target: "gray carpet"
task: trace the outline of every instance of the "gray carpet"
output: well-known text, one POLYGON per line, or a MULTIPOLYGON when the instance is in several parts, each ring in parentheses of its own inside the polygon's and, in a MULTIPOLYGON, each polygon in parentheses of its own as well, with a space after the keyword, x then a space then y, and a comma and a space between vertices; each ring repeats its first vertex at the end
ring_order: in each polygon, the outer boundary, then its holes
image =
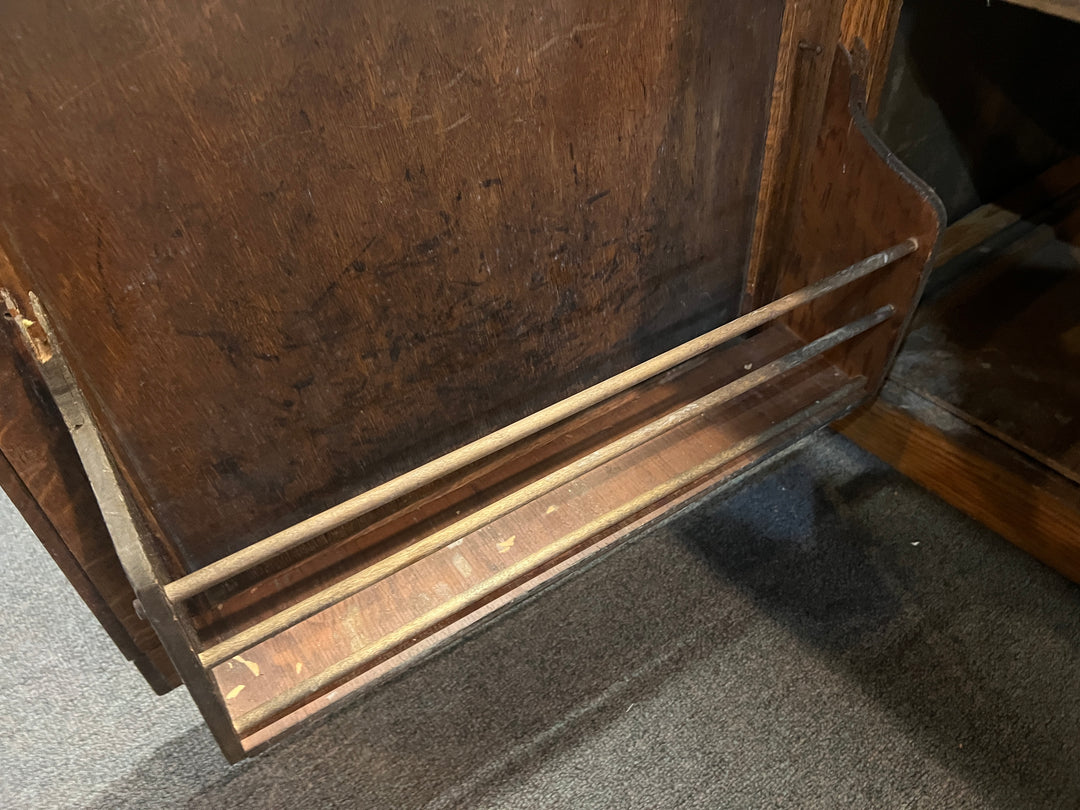
POLYGON ((185 693, 156 698, 121 658, 6 501, 0 505, 3 562, 0 586, 0 805, 18 808, 733 808, 1080 807, 1080 590, 838 437, 822 436, 803 443, 779 464, 626 544, 575 578, 254 760, 231 768, 224 764, 185 693))

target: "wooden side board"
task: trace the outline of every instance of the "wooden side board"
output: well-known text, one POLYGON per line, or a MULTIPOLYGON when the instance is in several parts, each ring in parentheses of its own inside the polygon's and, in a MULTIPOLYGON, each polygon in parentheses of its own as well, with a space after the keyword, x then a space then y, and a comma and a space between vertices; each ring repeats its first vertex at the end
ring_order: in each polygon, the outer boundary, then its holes
MULTIPOLYGON (((11 320, 6 316, 0 320, 0 485, 123 654, 133 662, 159 694, 178 685, 180 680, 150 626, 134 612, 135 594, 126 578, 68 432, 11 320)), ((5 256, 0 249, 0 278, 4 275, 5 256)))
POLYGON ((790 314, 786 320, 795 332, 808 341, 870 309, 890 303, 897 307, 897 317, 833 352, 832 360, 848 374, 870 378, 872 391, 879 387, 905 333, 926 276, 925 271, 937 247, 946 218, 944 208, 933 190, 901 164, 880 140, 865 118, 864 87, 845 51, 837 49, 821 127, 810 160, 806 182, 793 209, 791 239, 778 243, 777 295, 785 294, 829 275, 832 267, 843 266, 858 257, 909 236, 918 239, 918 249, 873 279, 863 279, 790 314))
POLYGON ((854 57, 853 69, 863 83, 863 104, 867 117, 873 119, 882 95, 902 0, 826 0, 822 2, 792 2, 787 4, 783 21, 776 81, 771 102, 769 134, 764 159, 764 169, 754 228, 754 239, 747 271, 743 311, 762 306, 776 296, 780 277, 785 273, 786 247, 797 237, 797 214, 806 184, 814 182, 807 177, 827 104, 825 94, 833 69, 836 44, 842 44, 854 57))
POLYGON ((837 427, 848 437, 931 491, 1074 581, 1080 582, 1080 486, 1046 469, 1025 454, 982 431, 930 401, 894 383, 887 383, 879 399, 872 406, 839 422, 837 427))
POLYGON ((845 435, 1072 579, 1080 581, 1080 353, 1078 306, 1080 291, 1080 161, 1071 158, 996 203, 984 206, 948 228, 939 259, 910 334, 879 401, 837 425, 845 435))

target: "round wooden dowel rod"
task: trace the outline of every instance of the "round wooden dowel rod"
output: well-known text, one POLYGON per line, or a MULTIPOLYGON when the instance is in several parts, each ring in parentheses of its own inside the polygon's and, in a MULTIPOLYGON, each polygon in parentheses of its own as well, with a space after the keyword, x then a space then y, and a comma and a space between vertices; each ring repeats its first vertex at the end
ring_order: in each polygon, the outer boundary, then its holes
POLYGON ((834 392, 811 408, 790 417, 757 434, 749 436, 709 459, 566 535, 539 551, 510 566, 322 671, 307 678, 235 720, 237 734, 244 735, 260 728, 298 704, 415 638, 468 609, 497 591, 508 586, 602 533, 633 517, 660 500, 674 494, 750 452, 763 446, 817 415, 824 415, 845 401, 850 401, 865 384, 865 380, 857 380, 834 392))
POLYGON ((212 667, 271 637, 480 529, 494 521, 692 419, 804 364, 821 354, 887 320, 896 311, 890 304, 864 317, 809 343, 644 426, 466 516, 460 520, 424 538, 201 652, 200 659, 205 667, 212 667))
POLYGON ((252 568, 304 542, 322 535, 362 515, 448 475, 675 367, 705 352, 761 326, 801 306, 862 278, 914 252, 918 247, 917 239, 911 238, 848 267, 833 275, 781 298, 660 355, 388 481, 165 585, 166 595, 173 601, 185 600, 252 568))

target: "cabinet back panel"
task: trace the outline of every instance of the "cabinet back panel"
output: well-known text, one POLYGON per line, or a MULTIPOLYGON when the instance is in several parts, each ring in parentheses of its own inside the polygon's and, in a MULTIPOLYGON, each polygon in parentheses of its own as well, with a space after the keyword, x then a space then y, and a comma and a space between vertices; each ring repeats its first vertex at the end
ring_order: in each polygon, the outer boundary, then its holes
POLYGON ((161 2, 71 3, 69 8, 28 0, 0 9, 0 242, 12 260, 15 290, 40 294, 117 458, 184 568, 195 568, 728 320, 737 306, 747 259, 775 67, 783 0, 535 0, 270 3, 232 0, 195 5, 161 2))

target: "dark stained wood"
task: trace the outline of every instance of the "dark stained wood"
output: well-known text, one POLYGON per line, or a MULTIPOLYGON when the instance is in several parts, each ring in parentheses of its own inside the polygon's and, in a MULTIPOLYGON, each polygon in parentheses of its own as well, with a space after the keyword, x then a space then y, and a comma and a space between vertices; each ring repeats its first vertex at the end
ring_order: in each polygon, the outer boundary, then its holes
POLYGON ((841 23, 841 42, 850 53, 864 53, 864 63, 855 71, 861 75, 867 90, 867 115, 872 120, 876 115, 883 91, 889 67, 893 43, 903 3, 902 0, 846 0, 841 23))
MULTIPOLYGON (((870 274, 916 250, 917 240, 910 239, 866 258, 818 282, 742 316, 529 415, 332 507, 164 586, 167 597, 180 603, 271 560, 294 548, 484 460, 547 429, 603 403, 735 339, 743 337, 807 303, 870 274)), ((845 325, 827 340, 845 341, 845 330, 864 331, 857 323, 845 325)), ((762 368, 740 381, 739 385, 756 385, 762 368)), ((889 306, 878 314, 887 318, 892 310, 889 306)))
MULTIPOLYGON (((520 558, 545 547, 575 527, 650 488, 650 476, 675 474, 745 433, 731 428, 710 440, 694 431, 691 424, 648 444, 500 519, 453 545, 421 560, 214 668, 232 716, 239 719, 318 672, 335 668, 337 663, 462 593, 520 558)), ((892 303, 902 314, 911 310, 926 260, 937 240, 941 212, 931 192, 904 176, 849 108, 851 76, 847 61, 840 59, 833 71, 834 86, 815 157, 820 163, 808 175, 815 192, 827 199, 835 189, 837 211, 812 218, 800 212, 799 227, 827 226, 831 237, 865 246, 902 228, 919 239, 922 247, 899 281, 890 276, 877 296, 863 295, 863 310, 854 314, 849 303, 833 301, 804 317, 790 318, 805 333, 864 314, 875 304, 892 303), (836 221, 846 215, 870 234, 838 234, 836 221), (868 206, 871 215, 890 214, 885 223, 866 223, 863 213, 846 208, 854 204, 868 206)), ((872 364, 883 365, 890 356, 902 319, 897 317, 891 327, 875 329, 876 340, 863 340, 860 352, 834 352, 832 356, 845 366, 831 368, 824 388, 812 394, 793 381, 783 387, 783 396, 772 386, 764 386, 730 415, 732 419, 754 421, 767 413, 767 425, 822 398, 824 390, 869 372, 875 383, 879 375, 872 364)), ((282 592, 280 579, 236 596, 217 605, 216 637, 259 618, 268 605, 267 596, 282 592), (255 589, 263 591, 262 599, 253 599, 255 589)), ((729 371, 756 367, 770 354, 765 341, 783 335, 797 344, 812 338, 776 328, 737 347, 722 350, 699 365, 717 383, 716 363, 727 364, 729 371)), ((818 236, 795 248, 807 254, 797 258, 796 267, 815 272, 845 248, 828 248, 818 236)), ((326 685, 327 695, 295 713, 302 718, 377 675, 353 672, 342 680, 326 685)), ((385 555, 423 535, 394 528, 392 520, 377 527, 367 541, 387 536, 385 555)), ((450 504, 435 499, 422 507, 436 524, 452 522, 461 510, 447 514, 456 497, 450 494, 450 504)), ((391 656, 403 655, 419 639, 410 635, 391 656)), ((668 385, 689 385, 693 374, 655 387, 658 394, 668 385)), ((594 422, 584 433, 600 439, 606 431, 594 422)), ((244 745, 257 746, 263 737, 256 735, 244 745)), ((714 418, 728 419, 722 406, 714 418)), ((386 661, 377 657, 372 674, 386 661)), ((633 409, 634 400, 629 398, 621 407, 633 409)), ((283 574, 294 577, 304 565, 283 574)), ((353 560, 352 570, 366 563, 353 560)), ((288 727, 296 718, 281 720, 288 727)), ((649 408, 648 395, 640 403, 649 408)), ((557 440, 546 451, 559 448, 557 440)), ((543 465, 531 475, 542 475, 543 465)))
POLYGON ((838 426, 845 435, 964 512, 1076 582, 1080 582, 1080 485, 1053 473, 1022 452, 980 430, 899 384, 888 382, 874 405, 839 422, 838 426))
POLYGON ((0 99, 10 117, 0 148, 20 159, 0 162, 0 245, 13 260, 3 279, 23 309, 32 289, 42 298, 78 381, 48 378, 77 438, 91 434, 90 472, 143 512, 124 523, 108 508, 111 530, 160 547, 141 564, 140 594, 207 718, 237 720, 326 670, 333 673, 304 704, 245 724, 246 751, 418 656, 720 480, 725 480, 854 406, 876 385, 914 298, 940 223, 934 198, 885 153, 850 102, 851 65, 837 50, 843 1, 567 0, 364 4, 306 0, 283 8, 226 0, 195 14, 181 5, 124 1, 60 10, 24 1, 0 8, 0 99), (744 302, 794 290, 910 237, 919 238, 919 252, 876 278, 639 386, 202 594, 178 612, 162 598, 161 584, 727 321, 744 302), (900 314, 853 342, 643 444, 205 672, 189 666, 199 650, 388 555, 680 406, 880 307, 900 314), (393 641, 355 673, 337 666, 388 635, 393 641), (480 589, 483 598, 425 623, 421 618, 480 589), (87 430, 81 387, 109 448, 87 430), (705 475, 700 465, 735 447, 739 456, 705 475))
POLYGON ((0 100, 7 114, 0 149, 19 158, 0 164, 0 237, 25 291, 33 287, 47 306, 111 448, 183 569, 195 567, 732 317, 746 264, 783 3, 778 0, 496 3, 340 3, 312 0, 268 12, 263 3, 229 0, 198 14, 177 4, 5 4, 0 14, 0 100))
POLYGON ((881 398, 871 407, 838 424, 844 434, 1012 542, 1076 581, 1080 581, 1080 492, 1077 423, 1080 412, 1080 346, 1069 342, 1078 325, 1075 305, 1080 299, 1076 281, 1080 272, 1074 246, 1080 224, 1074 192, 1080 185, 1080 162, 1069 159, 996 203, 980 208, 947 229, 932 278, 932 293, 917 313, 912 333, 899 356, 881 398))
POLYGON ((764 305, 775 298, 779 275, 783 273, 783 246, 791 237, 796 204, 809 167, 809 160, 819 133, 833 61, 832 56, 840 39, 840 26, 845 0, 817 0, 813 2, 788 2, 785 8, 775 82, 772 91, 768 134, 761 185, 759 189, 752 248, 744 289, 743 310, 748 311, 764 305))
MULTIPOLYGON (((124 655, 133 661, 158 693, 179 685, 179 679, 150 626, 136 615, 133 605, 135 596, 123 572, 67 430, 36 371, 32 360, 24 353, 14 325, 5 317, 0 325, 0 485, 124 655)), ((0 250, 0 287, 9 276, 4 255, 0 250)))
MULTIPOLYGON (((567 533, 702 461, 743 437, 808 408, 849 381, 829 364, 817 361, 779 381, 761 387, 733 404, 722 406, 523 507, 461 540, 217 667, 215 673, 231 714, 237 718, 299 681, 331 665, 359 647, 390 632, 447 599, 560 538, 567 533)), ((693 398, 705 375, 719 373, 719 379, 739 377, 747 364, 757 365, 761 358, 781 355, 801 344, 788 330, 777 327, 718 354, 683 378, 675 377, 643 391, 641 413, 649 413, 659 404, 693 398)), ((761 457, 760 451, 732 466, 727 475, 761 457)), ((632 415, 615 410, 607 416, 608 422, 632 415)), ((302 717, 328 703, 318 699, 312 709, 299 712, 302 717)), ((356 686, 335 689, 331 702, 356 686)), ((664 512, 666 504, 645 511, 653 516, 664 512)), ((409 543, 408 535, 392 540, 398 546, 409 543)), ((587 545, 599 543, 608 535, 597 535, 587 545)), ((516 589, 518 598, 531 588, 516 589)), ((471 622, 487 613, 479 609, 471 622)), ((859 400, 851 399, 841 409, 852 406, 859 400)), ((454 621, 458 630, 469 624, 454 621)), ((357 672, 362 684, 370 679, 357 672)))
POLYGON ((227 585, 214 590, 195 614, 206 627, 204 639, 208 646, 267 617, 358 570, 372 565, 412 543, 414 538, 433 534, 462 517, 547 475, 747 373, 746 365, 756 369, 787 352, 795 345, 778 331, 745 343, 742 348, 722 347, 657 379, 636 388, 466 470, 347 527, 347 531, 336 533, 334 543, 298 562, 276 566, 271 574, 248 578, 251 583, 241 590, 227 585))
POLYGON ((995 258, 945 289, 921 307, 894 370, 892 379, 1080 484, 1080 280, 1080 208, 1072 214, 1036 229, 995 258))
POLYGON ((929 259, 934 252, 945 220, 944 210, 933 191, 903 167, 873 133, 863 114, 861 83, 852 75, 851 62, 841 50, 835 58, 822 127, 795 215, 793 237, 781 246, 779 294, 786 293, 823 277, 846 265, 853 256, 864 255, 904 238, 916 237, 920 249, 884 270, 872 283, 857 282, 786 317, 789 324, 803 339, 814 339, 834 328, 833 324, 849 321, 890 302, 898 308, 896 318, 835 351, 830 356, 847 374, 868 376, 877 388, 882 382, 919 295, 929 259))

